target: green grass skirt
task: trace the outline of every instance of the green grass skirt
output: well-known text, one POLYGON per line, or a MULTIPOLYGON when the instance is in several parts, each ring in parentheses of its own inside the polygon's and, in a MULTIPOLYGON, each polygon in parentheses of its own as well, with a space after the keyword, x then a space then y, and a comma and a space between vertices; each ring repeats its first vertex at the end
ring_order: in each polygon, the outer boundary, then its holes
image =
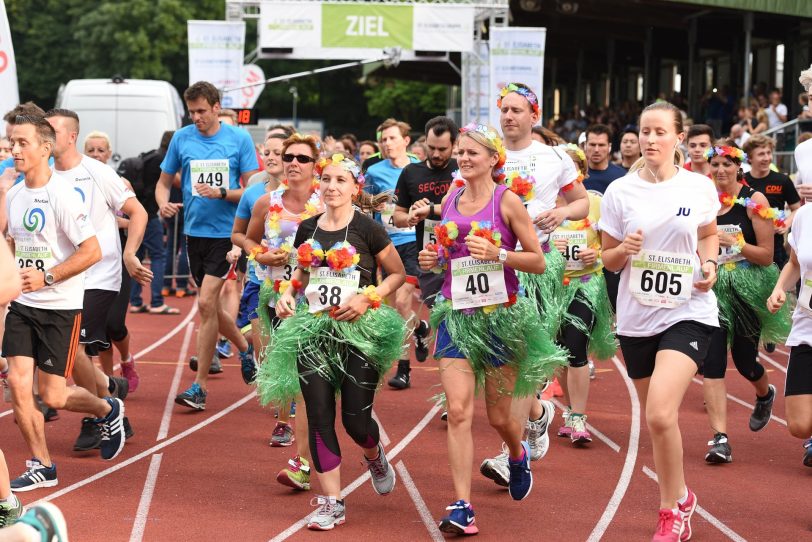
POLYGON ((533 323, 534 328, 540 326, 549 337, 557 337, 565 313, 569 305, 564 303, 565 296, 563 282, 563 278, 566 262, 562 254, 557 249, 553 248, 545 253, 546 268, 544 274, 537 274, 517 272, 518 279, 527 297, 536 308, 539 317, 538 321, 533 323))
POLYGON ((617 342, 612 329, 613 315, 603 272, 599 271, 595 273, 573 278, 563 287, 565 308, 569 306, 578 295, 579 300, 587 305, 595 316, 594 324, 591 331, 583 320, 565 311, 563 318, 563 323, 572 325, 588 337, 588 351, 594 358, 603 360, 611 358, 617 352, 617 342))

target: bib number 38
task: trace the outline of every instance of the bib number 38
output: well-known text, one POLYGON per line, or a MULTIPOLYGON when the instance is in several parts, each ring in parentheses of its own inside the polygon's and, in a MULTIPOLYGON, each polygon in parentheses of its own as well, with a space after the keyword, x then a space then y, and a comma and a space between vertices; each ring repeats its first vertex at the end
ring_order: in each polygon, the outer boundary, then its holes
POLYGON ((666 308, 673 308, 683 304, 690 299, 693 285, 693 261, 692 256, 658 251, 643 251, 631 261, 632 266, 629 278, 629 290, 636 300, 645 305, 666 308))

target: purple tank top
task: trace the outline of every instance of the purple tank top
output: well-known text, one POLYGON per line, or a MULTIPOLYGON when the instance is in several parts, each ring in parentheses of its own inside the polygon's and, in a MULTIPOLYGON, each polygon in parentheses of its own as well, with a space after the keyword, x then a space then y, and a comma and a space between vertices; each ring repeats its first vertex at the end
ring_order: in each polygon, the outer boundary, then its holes
MULTIPOLYGON (((460 213, 457 208, 457 202, 465 189, 465 187, 452 191, 442 208, 442 217, 447 220, 455 222, 458 227, 459 232, 457 244, 451 249, 450 260, 471 256, 464 242, 465 237, 470 233, 472 222, 490 221, 493 225, 493 229, 501 233, 501 248, 511 251, 515 250, 517 238, 511 229, 504 223, 500 210, 502 196, 508 188, 504 185, 496 185, 492 199, 482 209, 473 215, 467 216, 460 213)), ((515 272, 512 268, 505 266, 503 271, 508 295, 514 294, 518 291, 519 283, 515 272)), ((451 272, 445 272, 442 294, 446 299, 451 299, 451 272)))

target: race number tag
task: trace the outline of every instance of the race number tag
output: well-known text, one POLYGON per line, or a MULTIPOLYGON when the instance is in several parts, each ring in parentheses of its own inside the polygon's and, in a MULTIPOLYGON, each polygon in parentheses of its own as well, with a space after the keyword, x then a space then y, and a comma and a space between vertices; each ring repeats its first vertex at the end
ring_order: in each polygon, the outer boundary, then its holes
POLYGON ((633 296, 643 305, 665 308, 673 308, 683 304, 690 299, 693 285, 693 260, 690 255, 650 250, 644 250, 631 260, 631 269, 629 277, 629 289, 633 296))
POLYGON ((15 246, 15 258, 20 269, 29 268, 34 268, 40 271, 44 272, 49 269, 54 265, 52 252, 48 246, 41 246, 21 244, 15 246))
POLYGON ((296 259, 296 253, 292 252, 288 262, 282 266, 274 267, 270 268, 271 281, 282 280, 291 280, 292 274, 296 267, 297 260, 296 259))
POLYGON ((812 273, 808 273, 801 281, 801 287, 798 299, 798 305, 809 313, 812 313, 812 273))
POLYGON ((415 231, 414 227, 400 228, 395 226, 393 215, 395 210, 395 203, 386 203, 384 209, 381 213, 381 219, 387 233, 414 233, 415 231))
POLYGON ((305 295, 308 301, 310 313, 316 313, 344 303, 357 292, 360 281, 360 271, 356 270, 349 274, 341 272, 332 271, 327 267, 320 267, 311 271, 309 282, 305 290, 305 295))
MULTIPOLYGON (((741 253, 733 253, 733 247, 723 247, 720 245, 718 260, 719 265, 729 263, 740 261, 745 259, 741 253)), ((741 233, 741 228, 737 225, 727 224, 725 225, 719 225, 717 229, 736 238, 741 233)))
POLYGON ((441 221, 435 220, 426 219, 424 222, 424 226, 423 241, 422 246, 424 249, 426 245, 431 244, 436 244, 437 241, 434 229, 441 221))
POLYGON ((560 231, 555 231, 551 236, 551 242, 554 244, 557 239, 564 239, 568 242, 564 255, 566 262, 566 270, 581 270, 585 268, 585 264, 580 260, 580 252, 587 248, 587 235, 586 231, 569 231, 564 230, 560 231))
POLYGON ((508 302, 508 296, 504 276, 503 264, 496 262, 479 260, 469 256, 451 260, 452 281, 451 286, 452 306, 454 310, 474 308, 508 302))
POLYGON ((193 196, 201 197, 197 190, 197 185, 207 185, 215 189, 226 188, 229 184, 229 161, 226 159, 218 159, 214 160, 190 160, 190 170, 191 192, 193 196))

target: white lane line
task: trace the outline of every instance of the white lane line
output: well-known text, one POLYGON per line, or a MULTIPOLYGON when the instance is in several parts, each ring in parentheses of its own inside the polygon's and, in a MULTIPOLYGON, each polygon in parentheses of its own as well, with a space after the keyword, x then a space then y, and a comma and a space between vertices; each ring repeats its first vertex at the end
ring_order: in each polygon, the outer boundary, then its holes
POLYGON ((443 542, 444 538, 421 495, 402 460, 401 459, 395 467, 400 475, 401 483, 406 489, 415 505, 420 516, 434 542, 443 542))
POLYGON ((171 419, 174 408, 174 400, 179 388, 182 370, 186 365, 186 358, 194 327, 194 322, 188 322, 174 375, 168 393, 165 406, 156 441, 160 441, 166 438, 168 434, 171 419))
POLYGON ((162 459, 162 454, 155 454, 152 457, 136 515, 130 538, 130 542, 142 542, 150 507, 162 459))
MULTIPOLYGON (((728 393, 727 398, 731 401, 747 408, 753 411, 754 405, 747 402, 743 400, 728 393)), ((771 415, 771 419, 773 419, 777 422, 783 424, 781 425, 787 426, 787 422, 783 419, 774 415, 771 415)), ((697 384, 701 386, 703 385, 702 380, 694 377, 692 380, 697 384)))
POLYGON ((204 428, 230 413, 256 397, 256 390, 236 402, 203 421, 172 437, 118 464, 108 468, 40 499, 35 504, 44 501, 50 501, 56 499, 116 472, 153 454, 204 428))
POLYGON ((770 364, 774 366, 785 374, 787 373, 787 369, 782 365, 777 362, 768 356, 767 356, 759 351, 758 355, 760 358, 764 360, 770 364))
POLYGON ((173 337, 188 324, 189 324, 197 313, 198 309, 197 301, 195 302, 188 315, 173 329, 161 338, 139 352, 133 355, 134 360, 140 358, 162 345, 173 337))
MULTIPOLYGON (((620 446, 616 443, 610 438, 592 425, 586 422, 586 426, 588 430, 602 441, 616 453, 620 453, 620 446)), ((565 405, 558 400, 553 397, 552 401, 559 409, 563 413, 566 409, 565 405)))
POLYGON ((783 348, 776 346, 776 351, 788 356, 790 355, 790 351, 789 351, 784 348, 783 348))
POLYGON ((372 417, 379 426, 379 437, 381 442, 385 448, 389 448, 388 447, 391 441, 380 420, 374 410, 372 412, 372 417))
POLYGON ((635 387, 618 358, 614 355, 612 359, 625 384, 631 401, 632 411, 628 446, 622 470, 615 489, 603 513, 587 541, 596 542, 601 539, 612 521, 627 491, 633 476, 638 453, 640 432, 640 418, 641 412, 639 399, 635 387))
MULTIPOLYGON (((747 542, 746 539, 741 536, 716 517, 711 514, 701 506, 697 505, 696 512, 730 539, 736 542, 747 542)), ((656 482, 658 481, 656 473, 645 465, 641 469, 644 474, 656 482)))
POLYGON ((0 418, 10 415, 13 413, 13 409, 10 409, 6 411, 1 413, 0 414, 0 418))
MULTIPOLYGON (((387 454, 387 459, 391 462, 407 445, 411 443, 434 417, 441 408, 441 403, 437 403, 431 408, 420 422, 393 448, 387 454)), ((272 538, 270 542, 280 542, 290 537, 306 526, 309 519, 315 512, 309 514, 272 538)), ((369 479, 370 474, 367 472, 357 478, 342 490, 342 496, 345 497, 350 494, 362 484, 369 479)))

